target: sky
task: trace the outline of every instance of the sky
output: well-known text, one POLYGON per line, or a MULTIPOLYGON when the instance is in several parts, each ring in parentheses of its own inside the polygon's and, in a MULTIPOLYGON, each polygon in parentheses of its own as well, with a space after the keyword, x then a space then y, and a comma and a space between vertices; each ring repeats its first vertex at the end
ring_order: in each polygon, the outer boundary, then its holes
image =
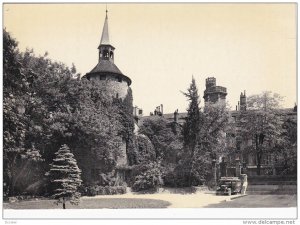
MULTIPOLYGON (((197 84, 201 100, 201 106, 204 106, 203 95, 206 77, 216 77, 217 85, 226 87, 228 94, 226 98, 232 109, 237 105, 240 93, 246 90, 247 96, 267 91, 275 92, 285 97, 282 107, 293 107, 297 101, 296 46, 296 19, 297 7, 295 3, 277 4, 224 4, 192 3, 186 4, 122 3, 124 4, 108 3, 108 19, 111 44, 115 47, 115 63, 122 72, 132 80, 132 85, 134 104, 144 110, 144 115, 148 115, 160 104, 164 104, 164 113, 172 113, 177 109, 181 112, 185 112, 189 104, 181 91, 187 91, 193 75, 197 84)), ((43 55, 48 52, 51 59, 62 62, 70 66, 74 63, 78 71, 83 75, 92 70, 98 60, 98 48, 105 17, 105 4, 4 4, 3 13, 3 25, 19 43, 20 50, 31 49, 38 55, 43 55)))

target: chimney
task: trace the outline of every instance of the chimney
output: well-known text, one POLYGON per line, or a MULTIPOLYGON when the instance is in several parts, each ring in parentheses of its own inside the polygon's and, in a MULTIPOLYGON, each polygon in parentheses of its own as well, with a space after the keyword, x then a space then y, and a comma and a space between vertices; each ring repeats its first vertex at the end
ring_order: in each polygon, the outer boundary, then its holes
POLYGON ((240 110, 240 101, 238 101, 238 110, 240 110))
POLYGON ((244 93, 241 93, 240 100, 240 110, 245 111, 246 111, 246 106, 247 108, 246 104, 247 106, 246 99, 246 93, 244 89, 244 93))
POLYGON ((174 115, 174 122, 178 123, 178 110, 179 109, 175 110, 174 115))
POLYGON ((163 115, 163 104, 161 104, 161 115, 163 115))
POLYGON ((236 106, 236 112, 237 110, 237 104, 236 106))

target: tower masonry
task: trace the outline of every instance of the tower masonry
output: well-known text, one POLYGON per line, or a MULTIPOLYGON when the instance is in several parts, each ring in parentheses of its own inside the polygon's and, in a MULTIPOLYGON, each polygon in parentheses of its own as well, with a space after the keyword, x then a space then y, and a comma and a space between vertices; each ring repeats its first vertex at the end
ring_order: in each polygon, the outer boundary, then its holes
POLYGON ((108 21, 107 10, 106 15, 102 33, 100 44, 98 48, 99 52, 99 57, 98 64, 88 73, 84 76, 89 80, 95 80, 99 82, 99 86, 105 86, 110 93, 113 98, 119 98, 124 99, 128 93, 128 89, 131 84, 131 79, 122 73, 118 67, 114 63, 114 52, 115 48, 111 45, 109 37, 108 21))
POLYGON ((205 101, 205 105, 214 103, 221 102, 225 104, 227 92, 227 89, 224 87, 220 86, 216 86, 216 78, 212 77, 208 77, 206 80, 206 88, 204 92, 204 96, 203 97, 205 101))

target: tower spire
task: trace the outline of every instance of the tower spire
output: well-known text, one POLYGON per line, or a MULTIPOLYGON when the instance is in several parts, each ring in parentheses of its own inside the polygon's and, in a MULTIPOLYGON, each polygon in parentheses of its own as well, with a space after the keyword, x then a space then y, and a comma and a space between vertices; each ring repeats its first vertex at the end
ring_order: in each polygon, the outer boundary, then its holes
POLYGON ((106 7, 106 15, 104 24, 103 28, 102 33, 100 44, 101 45, 110 45, 109 35, 108 26, 108 17, 107 12, 108 14, 107 5, 106 7))

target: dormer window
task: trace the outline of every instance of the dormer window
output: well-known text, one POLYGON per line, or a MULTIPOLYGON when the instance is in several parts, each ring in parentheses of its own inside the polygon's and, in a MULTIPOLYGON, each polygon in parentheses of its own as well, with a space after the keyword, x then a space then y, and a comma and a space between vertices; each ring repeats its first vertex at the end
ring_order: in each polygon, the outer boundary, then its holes
POLYGON ((100 80, 106 80, 106 75, 100 75, 100 80))
POLYGON ((118 76, 117 79, 118 82, 122 82, 122 77, 118 76))

